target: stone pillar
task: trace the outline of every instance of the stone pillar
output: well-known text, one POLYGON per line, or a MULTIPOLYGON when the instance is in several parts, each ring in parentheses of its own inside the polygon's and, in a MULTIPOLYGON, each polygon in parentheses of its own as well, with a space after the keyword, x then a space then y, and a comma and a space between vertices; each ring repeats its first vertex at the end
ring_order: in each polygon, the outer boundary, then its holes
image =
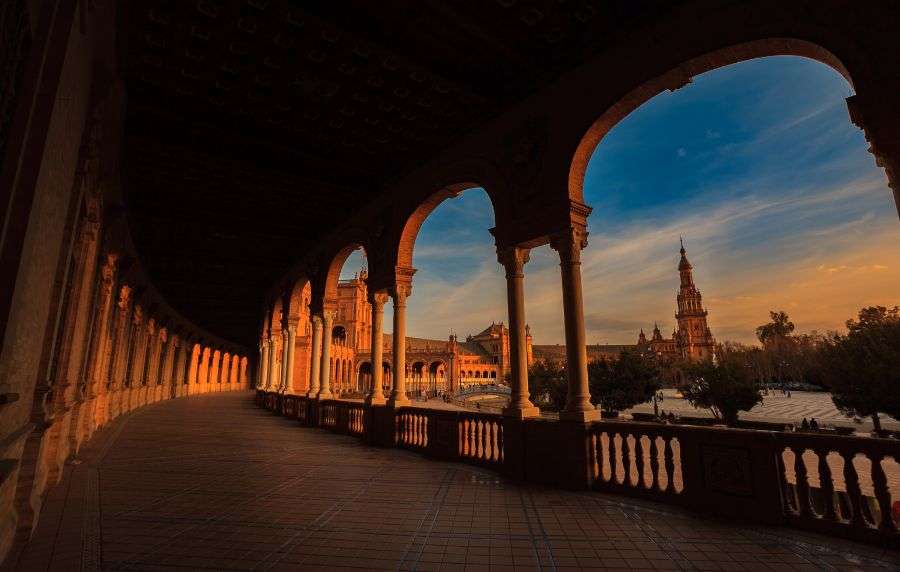
POLYGON ((317 399, 331 399, 333 396, 330 386, 330 379, 331 373, 330 369, 331 335, 335 311, 326 309, 323 313, 322 352, 320 374, 320 384, 319 391, 317 395, 317 399))
POLYGON ((393 363, 392 370, 393 386, 388 405, 395 408, 405 406, 409 404, 405 386, 406 376, 406 346, 405 342, 406 324, 406 299, 411 291, 411 285, 407 283, 396 284, 392 294, 394 311, 393 318, 393 363))
POLYGON ((874 155, 876 164, 884 169, 895 201, 895 205, 900 216, 900 117, 896 108, 897 94, 900 89, 900 81, 884 78, 879 81, 881 93, 868 88, 846 99, 851 121, 863 130, 866 138, 870 145, 869 151, 874 155))
POLYGON ((318 315, 311 315, 312 329, 312 341, 310 370, 309 387, 307 397, 314 398, 318 394, 321 359, 322 341, 322 318, 318 315))
POLYGON ((276 360, 278 347, 275 336, 273 333, 269 339, 269 365, 267 389, 270 391, 277 391, 280 380, 277 359, 276 360))
POLYGON ((288 373, 288 365, 290 348, 289 347, 289 339, 290 335, 287 327, 282 327, 282 345, 281 358, 280 377, 278 391, 284 393, 288 387, 287 383, 288 373))
POLYGON ((587 421, 599 418, 599 413, 590 402, 583 307, 580 252, 587 244, 587 231, 574 226, 551 238, 551 247, 559 253, 562 284, 567 363, 568 389, 566 406, 560 413, 560 420, 587 421))
POLYGON ((266 389, 268 385, 268 340, 264 337, 260 344, 260 359, 259 361, 260 365, 258 371, 258 378, 257 389, 266 389))
POLYGON ((210 388, 209 391, 218 391, 219 389, 220 376, 223 353, 221 350, 217 349, 212 352, 212 365, 210 370, 209 383, 210 388))
POLYGON ((294 388, 293 383, 296 339, 297 324, 297 320, 291 320, 288 325, 286 339, 285 364, 284 391, 293 393, 294 388))
POLYGON ((370 342, 371 354, 371 386, 365 402, 369 405, 381 405, 385 403, 382 386, 383 372, 382 368, 383 352, 383 317, 384 305, 389 297, 383 292, 369 292, 369 300, 372 309, 371 324, 371 338, 370 342))
MULTIPOLYGON (((81 220, 78 234, 73 248, 71 277, 62 336, 57 354, 56 377, 52 385, 54 394, 53 401, 54 415, 63 415, 72 406, 73 429, 66 437, 68 441, 66 449, 62 451, 63 458, 80 443, 78 417, 80 407, 86 396, 86 379, 82 377, 83 365, 89 354, 91 307, 99 241, 100 218, 98 198, 88 197, 85 202, 87 212, 81 220)), ((101 292, 100 304, 107 304, 101 292)))
POLYGON ((108 362, 110 347, 110 331, 113 326, 112 321, 114 297, 114 288, 117 270, 118 257, 114 254, 107 254, 106 259, 100 270, 100 282, 94 326, 94 336, 92 341, 91 360, 87 369, 87 378, 85 390, 86 398, 91 404, 80 411, 79 430, 79 444, 92 435, 97 423, 97 396, 105 390, 106 377, 108 373, 108 362))
MULTIPOLYGON (((529 249, 514 247, 497 247, 498 259, 505 269, 507 284, 507 294, 509 325, 510 383, 512 391, 509 405, 504 411, 504 416, 520 418, 540 415, 539 409, 533 405, 529 398, 527 353, 525 325, 524 280, 524 265, 529 261, 529 249)), ((501 356, 503 341, 501 337, 501 356)))
POLYGON ((172 368, 170 380, 171 390, 171 397, 174 398, 178 396, 178 392, 183 382, 182 377, 184 373, 185 365, 185 349, 186 343, 179 335, 173 335, 173 342, 171 347, 173 352, 172 368))

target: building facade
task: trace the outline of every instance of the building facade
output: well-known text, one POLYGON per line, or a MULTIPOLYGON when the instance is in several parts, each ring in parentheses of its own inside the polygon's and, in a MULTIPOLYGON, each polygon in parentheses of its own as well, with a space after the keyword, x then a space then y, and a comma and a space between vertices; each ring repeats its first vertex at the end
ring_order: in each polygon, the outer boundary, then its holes
MULTIPOLYGON (((445 340, 412 337, 406 336, 406 387, 411 395, 453 391, 470 385, 501 383, 510 371, 510 330, 502 323, 493 323, 479 333, 461 340, 453 333, 445 340)), ((331 331, 327 337, 330 341, 330 368, 331 390, 337 395, 351 396, 364 394, 371 383, 372 370, 370 337, 372 313, 366 285, 367 273, 362 269, 351 279, 339 280, 336 312, 331 331)), ((312 328, 309 312, 310 285, 302 293, 299 322, 296 326, 293 384, 291 392, 301 394, 309 391, 312 348, 312 328)), ((391 387, 393 334, 384 334, 382 367, 383 371, 383 385, 386 390, 391 387)), ((532 362, 532 339, 530 328, 526 327, 528 363, 532 362)), ((281 349, 276 347, 274 371, 281 371, 281 349)), ((275 335, 276 344, 284 343, 284 337, 275 335)), ((275 316, 274 324, 280 323, 280 317, 275 316)))

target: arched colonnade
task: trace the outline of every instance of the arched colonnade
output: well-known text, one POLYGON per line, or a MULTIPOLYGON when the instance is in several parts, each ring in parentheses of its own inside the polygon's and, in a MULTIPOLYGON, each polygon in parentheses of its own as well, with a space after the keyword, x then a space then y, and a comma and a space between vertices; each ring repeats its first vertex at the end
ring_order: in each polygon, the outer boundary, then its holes
MULTIPOLYGON (((524 271, 531 249, 548 243, 559 256, 569 389, 562 419, 587 420, 596 417, 588 389, 580 252, 587 246, 587 218, 592 209, 582 201, 584 176, 588 160, 605 134, 629 113, 663 90, 675 90, 689 83, 692 76, 743 60, 772 55, 794 55, 812 58, 829 65, 850 80, 857 93, 847 99, 851 120, 864 129, 878 164, 884 167, 898 201, 898 121, 888 102, 890 84, 840 36, 819 44, 805 39, 759 37, 736 43, 733 34, 717 33, 703 39, 708 48, 699 55, 687 54, 679 37, 659 38, 660 52, 643 51, 626 74, 612 81, 603 71, 610 62, 601 58, 568 77, 548 98, 556 98, 556 105, 540 100, 538 113, 522 111, 517 121, 494 127, 502 133, 486 147, 476 139, 471 147, 490 149, 481 156, 475 153, 435 163, 407 177, 380 200, 324 239, 319 249, 305 254, 276 289, 265 314, 261 335, 259 388, 284 390, 292 386, 291 367, 281 370, 264 364, 292 360, 291 328, 300 307, 284 314, 279 308, 293 304, 302 290, 312 334, 307 396, 331 398, 333 378, 345 383, 346 363, 332 360, 332 346, 322 332, 331 332, 335 313, 337 280, 346 257, 357 248, 364 248, 369 266, 366 280, 372 312, 371 331, 372 363, 382 362, 383 308, 388 299, 394 304, 391 371, 405 371, 406 299, 413 293, 413 249, 420 226, 437 205, 467 189, 481 186, 490 197, 497 225, 492 230, 499 262, 506 270, 512 397, 507 414, 523 418, 538 412, 529 400, 525 338, 524 271), (597 76, 610 80, 602 89, 597 86, 597 76), (662 50, 669 42, 673 50, 662 50)), ((368 403, 385 403, 381 391, 385 369, 377 367, 368 374, 368 403)), ((396 407, 408 403, 405 375, 393 377, 388 404, 396 407)), ((748 29, 747 35, 764 33, 748 29)))

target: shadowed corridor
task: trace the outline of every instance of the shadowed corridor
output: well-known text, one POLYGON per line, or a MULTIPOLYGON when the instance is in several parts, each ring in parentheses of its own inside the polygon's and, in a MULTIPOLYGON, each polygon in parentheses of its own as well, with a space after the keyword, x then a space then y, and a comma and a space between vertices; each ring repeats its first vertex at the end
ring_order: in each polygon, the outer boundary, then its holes
POLYGON ((173 569, 257 570, 353 568, 407 570, 605 568, 695 570, 846 570, 898 568, 900 559, 871 547, 787 529, 738 525, 690 515, 668 507, 603 494, 567 492, 511 483, 488 471, 459 463, 436 462, 405 450, 368 447, 355 438, 303 427, 254 406, 251 393, 239 392, 165 401, 122 417, 97 434, 68 468, 61 484, 51 489, 36 532, 17 562, 20 570, 150 570, 173 569))

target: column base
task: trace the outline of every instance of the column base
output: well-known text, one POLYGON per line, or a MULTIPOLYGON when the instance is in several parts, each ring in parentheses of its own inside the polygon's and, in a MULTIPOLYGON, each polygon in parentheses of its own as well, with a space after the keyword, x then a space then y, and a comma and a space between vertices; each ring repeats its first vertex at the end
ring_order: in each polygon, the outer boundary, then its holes
POLYGON ((393 394, 387 402, 387 406, 395 409, 397 408, 409 406, 411 403, 408 397, 404 395, 402 396, 393 396, 393 394))
POLYGON ((314 399, 318 396, 318 391, 319 390, 315 389, 309 391, 302 395, 310 399, 314 399))
POLYGON ((599 410, 587 410, 585 411, 561 411, 559 414, 559 420, 562 421, 589 422, 599 420, 601 416, 599 410))
POLYGON ((368 406, 382 406, 386 404, 385 398, 381 395, 376 395, 374 396, 370 395, 365 398, 364 403, 368 406))
POLYGON ((322 392, 320 391, 316 396, 317 399, 321 401, 322 400, 333 399, 334 395, 330 391, 326 392, 322 392))
POLYGON ((522 419, 541 416, 539 407, 531 405, 533 406, 523 408, 513 407, 504 408, 502 412, 503 417, 518 419, 522 419))

